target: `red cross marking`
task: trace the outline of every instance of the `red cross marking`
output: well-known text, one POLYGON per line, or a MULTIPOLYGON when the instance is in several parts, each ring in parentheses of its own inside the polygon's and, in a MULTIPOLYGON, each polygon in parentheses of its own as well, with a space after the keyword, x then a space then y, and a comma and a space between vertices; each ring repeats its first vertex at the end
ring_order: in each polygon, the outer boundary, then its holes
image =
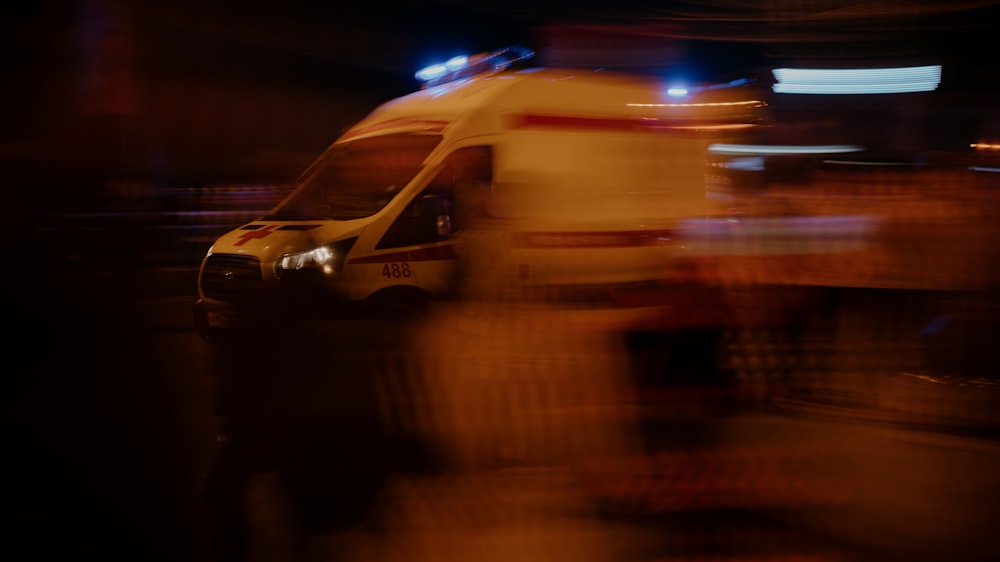
POLYGON ((264 238, 273 232, 277 227, 277 225, 269 225, 257 230, 248 231, 242 234, 238 241, 233 245, 237 246, 241 246, 251 240, 264 238))

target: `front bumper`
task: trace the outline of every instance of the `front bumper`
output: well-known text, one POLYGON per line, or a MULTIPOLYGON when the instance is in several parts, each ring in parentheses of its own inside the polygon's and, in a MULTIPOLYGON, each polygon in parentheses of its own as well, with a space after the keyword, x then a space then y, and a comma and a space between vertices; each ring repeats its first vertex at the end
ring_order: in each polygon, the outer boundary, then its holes
POLYGON ((200 298, 193 303, 192 311, 195 326, 199 335, 205 340, 215 343, 222 342, 233 334, 245 330, 252 330, 269 324, 258 310, 247 307, 238 308, 211 303, 200 298))
POLYGON ((265 333, 269 330, 276 330, 297 320, 321 318, 342 318, 357 314, 362 308, 361 303, 348 301, 331 294, 293 295, 276 294, 236 305, 200 298, 193 303, 192 311, 195 326, 199 335, 204 339, 213 343, 223 343, 252 333, 257 334, 265 333))

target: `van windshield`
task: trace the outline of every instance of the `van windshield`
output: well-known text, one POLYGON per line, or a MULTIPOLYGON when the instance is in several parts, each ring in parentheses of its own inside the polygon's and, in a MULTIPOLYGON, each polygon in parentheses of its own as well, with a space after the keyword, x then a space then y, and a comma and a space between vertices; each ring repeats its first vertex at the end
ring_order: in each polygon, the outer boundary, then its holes
POLYGON ((332 145, 300 176, 294 191, 264 218, 268 220, 315 220, 319 219, 348 220, 370 216, 384 207, 408 184, 420 169, 426 158, 440 142, 441 135, 415 134, 394 134, 368 138, 332 145))

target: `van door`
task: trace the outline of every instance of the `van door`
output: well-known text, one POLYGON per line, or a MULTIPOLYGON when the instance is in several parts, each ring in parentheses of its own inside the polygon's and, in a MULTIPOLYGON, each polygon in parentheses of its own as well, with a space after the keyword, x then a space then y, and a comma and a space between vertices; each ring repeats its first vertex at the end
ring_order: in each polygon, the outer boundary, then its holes
POLYGON ((453 290, 457 275, 458 237, 467 225, 469 216, 476 212, 470 208, 477 199, 476 192, 489 188, 492 181, 492 149, 488 146, 461 147, 447 156, 431 180, 410 202, 390 226, 376 245, 375 250, 400 249, 382 266, 382 276, 388 285, 408 285, 417 287, 431 295, 447 294, 453 290))

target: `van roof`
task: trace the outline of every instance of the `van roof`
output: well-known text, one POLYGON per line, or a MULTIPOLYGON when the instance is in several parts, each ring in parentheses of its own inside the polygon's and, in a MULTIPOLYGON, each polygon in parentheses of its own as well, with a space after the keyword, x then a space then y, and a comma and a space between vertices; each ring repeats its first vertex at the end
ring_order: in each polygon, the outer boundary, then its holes
POLYGON ((766 103, 758 88, 742 86, 708 87, 694 90, 682 97, 668 96, 666 83, 650 76, 583 69, 532 68, 464 79, 431 87, 385 102, 344 134, 338 142, 393 132, 436 132, 448 135, 471 127, 480 129, 479 135, 502 129, 500 122, 492 118, 530 115, 535 117, 563 119, 574 118, 622 120, 634 126, 653 127, 686 127, 759 122, 766 103))

